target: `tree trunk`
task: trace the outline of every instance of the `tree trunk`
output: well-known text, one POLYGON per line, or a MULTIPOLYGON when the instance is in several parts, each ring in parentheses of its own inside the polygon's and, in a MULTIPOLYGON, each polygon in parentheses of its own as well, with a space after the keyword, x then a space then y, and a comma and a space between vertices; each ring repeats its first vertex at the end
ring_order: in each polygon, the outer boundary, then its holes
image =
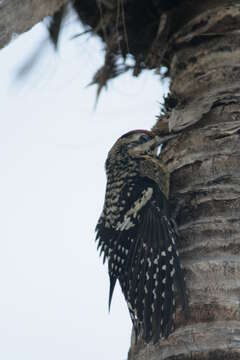
POLYGON ((6 0, 0 0, 0 48, 6 45, 16 34, 20 34, 28 30, 33 26, 39 22, 45 17, 54 14, 67 0, 6 0))
POLYGON ((186 15, 187 20, 182 28, 170 40, 168 55, 170 60, 170 70, 172 99, 178 104, 166 115, 159 120, 154 129, 162 134, 169 132, 177 132, 177 137, 170 141, 163 150, 162 159, 168 167, 171 174, 171 199, 182 239, 179 246, 186 277, 190 309, 190 318, 185 322, 179 310, 177 311, 176 330, 167 340, 162 340, 158 345, 132 344, 129 354, 130 360, 201 359, 240 359, 240 182, 240 40, 240 2, 208 1, 194 1, 194 11, 186 15))

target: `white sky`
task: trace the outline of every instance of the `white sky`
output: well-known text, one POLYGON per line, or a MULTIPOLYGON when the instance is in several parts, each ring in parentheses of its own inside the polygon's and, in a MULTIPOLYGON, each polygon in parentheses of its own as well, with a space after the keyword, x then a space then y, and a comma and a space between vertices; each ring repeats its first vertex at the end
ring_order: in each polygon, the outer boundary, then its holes
POLYGON ((96 112, 94 108, 96 88, 86 86, 103 61, 102 45, 98 40, 87 37, 81 37, 74 41, 68 39, 81 30, 76 23, 66 25, 62 38, 59 53, 55 54, 50 44, 46 44, 38 62, 29 75, 16 80, 16 72, 31 56, 40 43, 45 41, 47 34, 43 25, 39 24, 29 32, 21 36, 0 52, 0 216, 1 220, 0 233, 0 359, 7 360, 96 360, 126 360, 130 342, 131 324, 124 300, 119 287, 115 293, 110 316, 107 307, 109 287, 107 269, 99 258, 94 241, 94 229, 103 205, 105 186, 104 162, 108 151, 117 138, 125 132, 137 128, 149 128, 155 123, 155 117, 159 112, 159 102, 162 98, 163 86, 156 75, 146 71, 137 79, 128 74, 122 76, 109 85, 108 90, 102 92, 96 112))

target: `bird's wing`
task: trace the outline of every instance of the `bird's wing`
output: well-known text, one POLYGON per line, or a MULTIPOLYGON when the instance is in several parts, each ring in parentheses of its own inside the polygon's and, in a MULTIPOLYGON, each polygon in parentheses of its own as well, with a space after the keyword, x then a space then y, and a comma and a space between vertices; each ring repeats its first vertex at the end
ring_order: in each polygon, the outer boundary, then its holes
POLYGON ((139 325, 143 330, 143 338, 147 341, 153 340, 156 343, 160 337, 167 337, 173 328, 173 319, 175 312, 175 295, 174 284, 176 283, 180 291, 183 307, 186 307, 186 302, 184 280, 175 243, 176 243, 176 234, 168 217, 164 196, 160 191, 155 189, 154 194, 140 211, 138 221, 133 230, 131 235, 134 239, 130 246, 127 260, 124 268, 124 272, 119 278, 122 289, 128 304, 129 309, 135 329, 138 333, 139 325))
MULTIPOLYGON (((142 328, 144 340, 157 342, 160 337, 167 337, 173 328, 173 318, 175 311, 175 299, 174 282, 180 291, 183 308, 186 304, 184 281, 175 244, 177 236, 168 216, 167 199, 154 183, 147 181, 137 182, 135 190, 122 211, 122 214, 116 228, 104 228, 104 221, 100 221, 96 227, 97 232, 98 246, 104 254, 104 260, 108 259, 110 283, 109 302, 109 308, 116 282, 118 279, 125 297, 136 333, 142 328)), ((126 193, 121 195, 126 199, 126 193)))

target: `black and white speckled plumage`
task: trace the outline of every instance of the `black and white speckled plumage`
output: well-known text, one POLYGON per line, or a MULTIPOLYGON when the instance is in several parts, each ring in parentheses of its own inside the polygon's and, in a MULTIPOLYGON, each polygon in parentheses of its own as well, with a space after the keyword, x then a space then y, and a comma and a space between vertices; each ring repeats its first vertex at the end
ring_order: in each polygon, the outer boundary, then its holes
POLYGON ((166 186, 162 190, 158 182, 154 180, 154 175, 148 176, 148 170, 152 162, 156 173, 156 159, 155 150, 157 145, 152 133, 142 130, 138 130, 126 134, 118 140, 110 151, 106 162, 107 184, 104 207, 96 228, 99 252, 104 254, 103 261, 107 259, 110 281, 109 308, 117 279, 124 293, 137 338, 140 332, 146 342, 152 341, 156 342, 162 337, 167 337, 173 329, 173 320, 175 312, 175 292, 174 285, 176 284, 181 296, 183 308, 186 308, 186 301, 183 276, 175 243, 177 236, 169 215, 166 186), (144 167, 147 161, 149 166, 144 167))

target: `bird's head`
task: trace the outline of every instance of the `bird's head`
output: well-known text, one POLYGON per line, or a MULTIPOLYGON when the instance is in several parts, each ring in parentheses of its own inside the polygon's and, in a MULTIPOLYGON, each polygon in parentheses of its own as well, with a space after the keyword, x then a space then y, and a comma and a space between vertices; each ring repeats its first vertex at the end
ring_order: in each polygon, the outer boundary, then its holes
POLYGON ((134 130, 122 135, 115 143, 109 152, 105 166, 107 175, 118 178, 123 171, 124 176, 134 176, 138 173, 142 177, 147 177, 158 183, 160 188, 167 198, 168 197, 169 187, 169 175, 164 165, 160 161, 159 157, 161 145, 177 135, 173 135, 165 136, 164 138, 160 137, 153 132, 145 130, 134 130))
POLYGON ((127 133, 121 136, 115 143, 111 149, 108 154, 108 159, 110 162, 113 161, 115 162, 119 160, 125 160, 128 158, 135 158, 153 151, 157 147, 154 135, 150 131, 144 130, 135 130, 127 133))
MULTIPOLYGON (((143 158, 147 155, 148 156, 157 157, 159 154, 159 150, 165 139, 161 138, 152 132, 147 130, 135 130, 127 133, 121 136, 115 143, 109 152, 108 155, 107 163, 115 163, 119 161, 125 161, 129 158, 130 159, 139 159, 143 158)), ((169 137, 166 138, 169 139, 169 137)))

